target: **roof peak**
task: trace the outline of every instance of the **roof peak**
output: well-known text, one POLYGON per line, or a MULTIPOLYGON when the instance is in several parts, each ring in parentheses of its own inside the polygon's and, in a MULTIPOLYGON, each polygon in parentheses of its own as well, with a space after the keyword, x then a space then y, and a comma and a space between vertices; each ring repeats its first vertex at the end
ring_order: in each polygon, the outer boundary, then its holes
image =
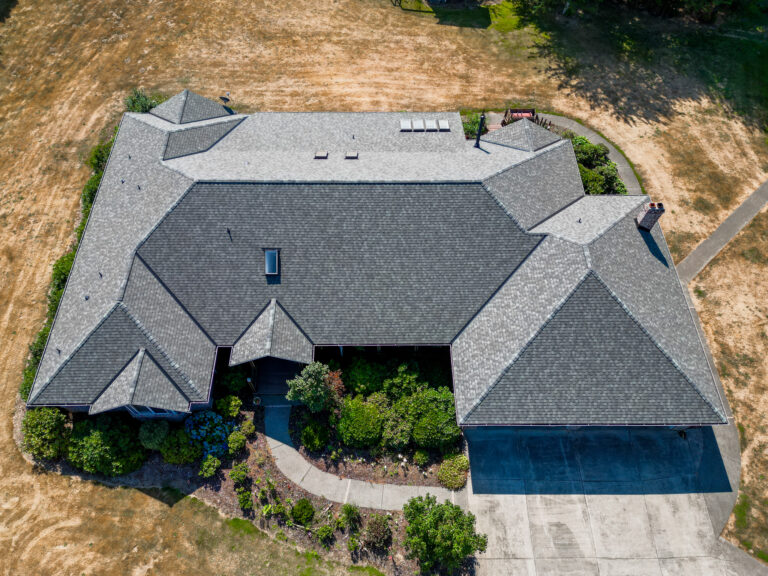
POLYGON ((152 109, 149 113, 174 124, 184 124, 222 117, 233 114, 232 110, 214 101, 199 95, 187 89, 185 89, 152 109))

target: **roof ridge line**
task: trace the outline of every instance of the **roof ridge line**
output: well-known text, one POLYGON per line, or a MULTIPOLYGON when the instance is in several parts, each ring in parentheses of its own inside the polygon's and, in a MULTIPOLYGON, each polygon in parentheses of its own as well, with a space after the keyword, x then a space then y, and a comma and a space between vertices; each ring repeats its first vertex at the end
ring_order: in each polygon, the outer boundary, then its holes
POLYGON ((531 232, 521 225, 521 224, 495 195, 493 193, 487 185, 485 181, 480 181, 479 183, 480 185, 505 214, 524 234, 531 235, 539 235, 543 237, 545 236, 545 234, 539 233, 535 233, 531 232))
POLYGON ((113 385, 115 381, 125 370, 142 350, 142 348, 139 348, 136 353, 134 353, 122 368, 118 372, 115 377, 111 380, 93 400, 90 405, 88 413, 91 414, 91 408, 109 388, 113 385))
POLYGON ((28 397, 27 404, 32 403, 50 384, 54 379, 71 360, 74 356, 85 344, 93 335, 103 323, 107 320, 119 305, 119 301, 115 303, 104 315, 89 333, 79 342, 68 356, 64 360, 33 397, 28 397))
POLYGON ((245 328, 237 337, 232 344, 232 347, 240 341, 245 334, 262 315, 267 309, 270 306, 271 300, 263 306, 255 316, 249 323, 245 328))
POLYGON ((238 119, 223 120, 220 122, 214 122, 201 126, 190 126, 186 128, 175 131, 169 131, 166 142, 166 146, 163 152, 162 162, 179 158, 183 158, 197 154, 205 153, 211 150, 218 144, 243 122, 244 118, 240 118, 238 119), (190 130, 198 130, 227 123, 233 124, 228 130, 214 141, 205 149, 176 156, 167 158, 168 148, 170 142, 171 134, 175 134, 190 130))
MULTIPOLYGON (((142 368, 143 362, 147 354, 146 348, 141 347, 137 353, 139 356, 139 363, 138 367, 136 371, 136 375, 131 385, 131 390, 129 402, 129 405, 133 405, 133 401, 136 391, 140 373, 142 368)), ((150 357, 151 360, 151 354, 150 357)))
POLYGON ((653 336, 634 315, 618 296, 607 284, 595 270, 590 270, 597 280, 606 290, 609 294, 620 306, 630 318, 683 377, 691 386, 706 404, 714 411, 716 415, 727 421, 724 415, 714 406, 710 400, 705 397, 698 386, 686 373, 653 336))
POLYGON ((481 395, 462 419, 461 423, 466 422, 467 418, 471 415, 488 395, 497 385, 503 376, 508 372, 511 367, 530 346, 536 338, 551 321, 554 317, 565 305, 578 289, 586 280, 593 271, 589 268, 569 292, 557 303, 544 321, 538 327, 531 336, 510 361, 493 382, 481 395))
MULTIPOLYGON (((568 208, 572 206, 590 196, 584 193, 584 195, 575 199, 564 206, 558 209, 543 219, 531 226, 530 229, 531 230, 543 224, 568 208)), ((542 234, 556 236, 556 235, 549 232, 540 232, 537 234, 542 234)))
POLYGON ((194 382, 170 356, 160 344, 154 336, 142 322, 131 313, 126 305, 122 302, 118 302, 117 306, 121 308, 126 314, 135 324, 145 337, 154 345, 169 364, 173 368, 177 371, 183 380, 198 392, 200 392, 197 388, 194 382))
MULTIPOLYGON (((171 384, 188 403, 191 403, 192 401, 186 393, 178 386, 174 380, 163 368, 156 360, 150 351, 145 350, 144 357, 149 357, 149 359, 155 366, 167 379, 171 384)), ((137 380, 136 385, 138 382, 138 372, 137 375, 137 380)), ((135 395, 135 388, 134 393, 135 395)), ((133 402, 133 395, 132 400, 133 402)))
POLYGON ((280 308, 282 311, 314 348, 314 342, 305 331, 298 323, 294 318, 287 310, 279 301, 278 299, 275 299, 276 306, 280 308))
POLYGON ((269 306, 269 313, 267 339, 266 347, 269 354, 267 355, 271 355, 275 318, 276 302, 276 298, 271 298, 269 306))

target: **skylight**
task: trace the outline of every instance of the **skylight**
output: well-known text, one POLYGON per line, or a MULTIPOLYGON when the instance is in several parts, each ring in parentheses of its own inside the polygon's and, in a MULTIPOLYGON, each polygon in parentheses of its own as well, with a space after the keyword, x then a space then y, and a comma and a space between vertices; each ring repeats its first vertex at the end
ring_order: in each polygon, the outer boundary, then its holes
POLYGON ((276 249, 265 249, 265 274, 269 276, 276 275, 279 273, 279 251, 276 249))

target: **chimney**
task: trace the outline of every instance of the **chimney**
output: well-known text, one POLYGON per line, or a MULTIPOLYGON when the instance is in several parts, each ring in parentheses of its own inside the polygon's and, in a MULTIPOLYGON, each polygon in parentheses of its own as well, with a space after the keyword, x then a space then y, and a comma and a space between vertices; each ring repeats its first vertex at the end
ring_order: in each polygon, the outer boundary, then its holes
POLYGON ((475 147, 478 148, 480 147, 480 139, 483 132, 484 127, 485 123, 485 113, 481 114, 477 133, 476 138, 475 147))
POLYGON ((650 231, 662 215, 664 214, 665 210, 663 203, 650 202, 644 204, 641 212, 637 215, 636 220, 637 226, 645 230, 650 231))

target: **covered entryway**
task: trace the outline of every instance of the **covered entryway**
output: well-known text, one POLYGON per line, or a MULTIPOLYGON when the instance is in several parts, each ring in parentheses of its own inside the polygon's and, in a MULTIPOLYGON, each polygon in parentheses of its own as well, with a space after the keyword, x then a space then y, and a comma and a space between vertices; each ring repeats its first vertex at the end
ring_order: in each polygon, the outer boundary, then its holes
POLYGON ((250 363, 253 367, 253 381, 255 384, 255 392, 257 396, 280 396, 284 397, 288 391, 287 381, 295 377, 304 368, 304 364, 272 357, 265 357, 250 363))

